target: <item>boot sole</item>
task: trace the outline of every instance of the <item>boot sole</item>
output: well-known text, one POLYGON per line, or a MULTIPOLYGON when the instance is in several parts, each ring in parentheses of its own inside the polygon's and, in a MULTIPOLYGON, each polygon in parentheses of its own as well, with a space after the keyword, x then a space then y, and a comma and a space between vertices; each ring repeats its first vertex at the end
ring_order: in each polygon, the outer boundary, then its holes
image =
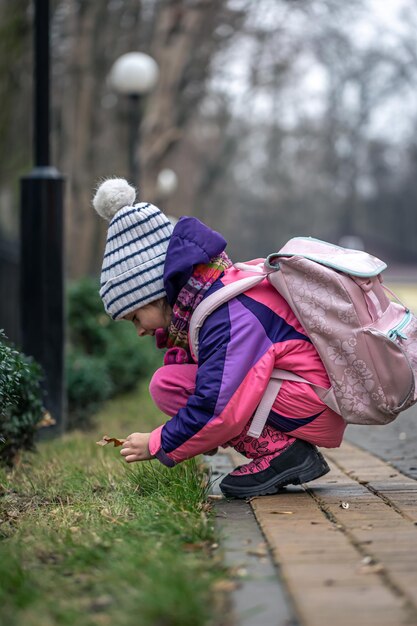
POLYGON ((281 488, 291 484, 296 485, 314 480, 328 473, 330 469, 327 463, 321 453, 317 451, 317 455, 313 460, 308 458, 300 465, 295 468, 290 468, 278 476, 271 479, 263 484, 255 485, 251 487, 243 487, 234 486, 232 487, 224 486, 220 483, 220 488, 225 497, 246 498, 262 495, 271 495, 277 493, 281 488))

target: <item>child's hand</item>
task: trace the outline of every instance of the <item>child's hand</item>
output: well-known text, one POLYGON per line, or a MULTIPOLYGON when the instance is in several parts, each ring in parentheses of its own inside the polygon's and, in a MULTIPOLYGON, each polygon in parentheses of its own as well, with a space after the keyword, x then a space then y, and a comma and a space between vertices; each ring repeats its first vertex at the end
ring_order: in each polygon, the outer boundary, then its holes
POLYGON ((123 444, 120 454, 125 457, 126 462, 130 463, 133 462, 153 459, 149 451, 149 445, 150 433, 137 433, 139 432, 130 434, 123 444))

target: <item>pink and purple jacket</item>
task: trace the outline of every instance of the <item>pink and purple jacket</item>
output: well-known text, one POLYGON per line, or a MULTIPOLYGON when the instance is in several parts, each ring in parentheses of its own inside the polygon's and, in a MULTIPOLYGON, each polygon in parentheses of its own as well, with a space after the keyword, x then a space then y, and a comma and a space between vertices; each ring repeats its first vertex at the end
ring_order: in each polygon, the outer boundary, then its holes
MULTIPOLYGON (((163 463, 170 466, 224 444, 241 433, 248 421, 253 415, 265 391, 273 368, 289 370, 318 385, 328 388, 329 380, 318 353, 286 302, 266 280, 259 285, 232 299, 209 315, 202 326, 199 337, 199 353, 195 392, 189 399, 186 406, 162 426, 152 432, 149 445, 150 451, 163 463)), ((173 232, 168 249, 164 272, 164 280, 169 302, 173 304, 180 291, 191 275, 195 264, 203 263, 224 250, 226 243, 223 237, 194 218, 184 217, 179 220, 173 232)), ((284 381, 270 415, 270 422, 281 431, 289 432, 302 425, 310 423, 327 408, 308 384, 284 381)), ((206 296, 225 285, 244 277, 247 273, 231 267, 209 289, 206 296)))

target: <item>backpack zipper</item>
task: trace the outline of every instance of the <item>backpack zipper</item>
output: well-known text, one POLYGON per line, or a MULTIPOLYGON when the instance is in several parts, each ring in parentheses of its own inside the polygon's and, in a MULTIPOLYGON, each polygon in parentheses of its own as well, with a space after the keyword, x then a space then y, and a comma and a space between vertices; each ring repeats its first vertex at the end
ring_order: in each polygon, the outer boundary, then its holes
POLYGON ((402 331, 408 324, 411 320, 411 313, 409 309, 407 309, 405 314, 402 320, 394 327, 388 331, 387 336, 390 340, 402 339, 406 340, 409 338, 402 331))
MULTIPOLYGON (((402 339, 406 340, 409 338, 401 331, 408 325, 412 318, 412 314, 410 310, 406 308, 404 316, 398 324, 386 332, 374 329, 372 332, 384 336, 393 341, 397 339, 402 339)), ((393 413, 397 414, 409 406, 411 406, 409 402, 411 395, 414 399, 415 389, 415 378, 413 374, 411 386, 409 391, 404 399, 393 413)), ((400 351, 407 362, 410 369, 413 373, 413 369, 408 355, 405 351, 403 345, 399 342, 394 344, 400 351)))

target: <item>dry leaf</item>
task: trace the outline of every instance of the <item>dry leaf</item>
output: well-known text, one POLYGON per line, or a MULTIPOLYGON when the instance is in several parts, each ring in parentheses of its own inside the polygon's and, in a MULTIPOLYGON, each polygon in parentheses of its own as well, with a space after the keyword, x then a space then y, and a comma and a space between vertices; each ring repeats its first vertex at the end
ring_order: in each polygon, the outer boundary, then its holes
POLYGON ((114 600, 113 599, 110 595, 103 595, 98 597, 91 601, 89 605, 89 609, 94 612, 100 612, 106 609, 112 604, 114 600))
POLYGON ((364 574, 373 574, 380 573, 385 570, 384 569, 383 565, 380 563, 370 563, 372 564, 363 565, 358 569, 359 573, 364 574))
POLYGON ((203 542, 199 542, 191 543, 193 542, 183 543, 183 549, 187 552, 199 552, 204 548, 205 544, 203 542))
POLYGON ((36 428, 50 427, 56 424, 56 420, 53 418, 49 412, 45 411, 41 420, 37 423, 36 428))
POLYGON ((270 514, 285 515, 291 515, 294 513, 291 511, 270 511, 270 514))
POLYGON ((104 446, 110 443, 113 443, 115 448, 116 447, 121 446, 127 440, 123 439, 113 438, 106 435, 103 435, 103 436, 101 440, 96 442, 97 445, 104 446))
POLYGON ((113 516, 111 511, 109 509, 105 508, 101 510, 100 513, 104 518, 114 524, 121 525, 122 525, 120 521, 119 521, 113 516))
POLYGON ((254 549, 249 549, 245 552, 249 555, 260 557, 266 557, 268 554, 267 550, 265 546, 258 546, 258 548, 254 549))
POLYGON ((229 593, 237 589, 238 585, 239 584, 235 581, 229 580, 220 580, 216 582, 215 582, 212 588, 214 592, 227 593, 229 593))
POLYGON ((241 578, 248 576, 247 575, 247 569, 242 565, 238 565, 229 569, 229 572, 232 577, 241 578))

